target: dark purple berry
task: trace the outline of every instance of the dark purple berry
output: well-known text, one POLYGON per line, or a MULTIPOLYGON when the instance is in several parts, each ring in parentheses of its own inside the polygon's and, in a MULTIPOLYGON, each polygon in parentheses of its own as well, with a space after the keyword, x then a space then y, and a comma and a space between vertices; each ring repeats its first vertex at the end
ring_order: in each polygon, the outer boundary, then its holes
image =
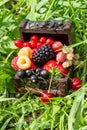
POLYGON ((35 73, 39 75, 42 69, 40 68, 36 68, 35 73))
POLYGON ((35 75, 32 75, 30 78, 30 79, 33 83, 37 83, 38 79, 39 78, 35 75))
POLYGON ((47 70, 43 70, 40 72, 40 76, 41 76, 46 79, 49 78, 49 72, 47 70))
POLYGON ((30 77, 32 74, 32 69, 29 69, 25 71, 27 77, 30 77))
POLYGON ((18 77, 23 78, 25 77, 25 72, 23 70, 19 69, 18 68, 17 75, 18 77))

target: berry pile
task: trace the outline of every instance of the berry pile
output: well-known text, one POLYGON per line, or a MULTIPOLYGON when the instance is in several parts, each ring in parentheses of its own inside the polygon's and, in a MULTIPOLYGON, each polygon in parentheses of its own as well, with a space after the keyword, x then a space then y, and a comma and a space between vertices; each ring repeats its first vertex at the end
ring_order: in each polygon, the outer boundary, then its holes
POLYGON ((49 79, 48 81, 49 77, 49 72, 46 70, 44 70, 40 68, 35 68, 37 69, 28 69, 24 71, 25 70, 19 69, 17 70, 15 78, 19 78, 21 80, 22 79, 26 80, 24 79, 27 78, 27 81, 30 81, 27 83, 32 83, 30 84, 27 85, 29 86, 30 85, 31 87, 31 84, 33 85, 34 84, 39 86, 37 87, 41 87, 39 88, 44 87, 45 87, 46 90, 49 83, 48 84, 49 79))
MULTIPOLYGON (((32 35, 34 36, 31 36, 29 41, 26 41, 24 42, 19 39, 14 41, 14 45, 18 48, 18 52, 17 56, 12 59, 11 65, 16 71, 17 69, 17 77, 21 78, 25 78, 25 77, 32 83, 34 83, 40 86, 42 85, 40 84, 44 84, 43 87, 45 84, 45 90, 48 89, 49 84, 50 83, 46 82, 48 78, 49 80, 51 76, 50 71, 51 70, 55 67, 60 74, 62 78, 65 77, 69 70, 69 67, 73 65, 78 65, 79 63, 79 55, 74 53, 73 49, 68 47, 68 46, 63 45, 60 41, 55 41, 55 39, 51 38, 52 37, 47 38, 44 36, 39 37, 36 35, 32 35)), ((51 97, 53 97, 50 92, 44 91, 41 96, 41 100, 44 102, 48 102, 50 100, 47 98, 46 100, 46 96, 47 94, 49 98, 51 94, 51 97), (43 99, 43 96, 45 96, 45 99, 43 99)), ((75 90, 77 90, 80 87, 78 87, 75 89, 75 84, 73 88, 73 82, 71 82, 71 88, 75 90)), ((81 82, 80 82, 76 84, 80 84, 81 87, 81 82)), ((74 80, 76 80, 75 78, 74 80)))

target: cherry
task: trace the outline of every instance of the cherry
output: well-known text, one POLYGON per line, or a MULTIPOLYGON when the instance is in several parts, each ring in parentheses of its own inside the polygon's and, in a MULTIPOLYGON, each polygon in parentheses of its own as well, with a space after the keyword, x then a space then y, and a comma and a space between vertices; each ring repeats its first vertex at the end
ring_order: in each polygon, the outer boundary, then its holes
POLYGON ((37 42, 39 38, 38 37, 37 35, 33 35, 30 39, 32 41, 33 41, 37 42))
POLYGON ((14 41, 14 44, 15 46, 20 48, 21 46, 22 48, 23 43, 24 42, 19 39, 18 39, 14 41))
POLYGON ((53 43, 53 39, 52 38, 48 38, 46 42, 47 45, 52 45, 53 43))
POLYGON ((41 44, 42 43, 45 43, 46 41, 46 37, 42 36, 40 39, 41 44))
POLYGON ((53 94, 45 90, 44 90, 40 97, 41 101, 44 102, 48 103, 51 102, 52 98, 54 97, 53 94))
POLYGON ((77 90, 81 87, 82 83, 82 82, 79 78, 75 77, 74 77, 70 83, 70 85, 71 89, 76 90, 77 90))
POLYGON ((36 41, 32 41, 31 43, 31 47, 32 49, 36 49, 37 47, 37 42, 36 41))
POLYGON ((60 41, 56 41, 52 44, 52 48, 55 52, 56 51, 64 46, 63 45, 60 41))
POLYGON ((41 47, 42 45, 42 43, 41 42, 37 42, 37 49, 41 47))

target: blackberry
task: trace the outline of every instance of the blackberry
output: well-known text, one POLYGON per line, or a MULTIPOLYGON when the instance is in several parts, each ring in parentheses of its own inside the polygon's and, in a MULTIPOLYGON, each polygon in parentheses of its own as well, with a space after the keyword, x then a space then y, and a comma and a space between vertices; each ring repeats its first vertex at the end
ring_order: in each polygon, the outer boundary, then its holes
POLYGON ((50 45, 45 45, 45 44, 40 47, 42 48, 40 48, 35 52, 33 56, 33 60, 37 65, 42 66, 43 65, 48 61, 55 58, 54 52, 53 51, 50 45))

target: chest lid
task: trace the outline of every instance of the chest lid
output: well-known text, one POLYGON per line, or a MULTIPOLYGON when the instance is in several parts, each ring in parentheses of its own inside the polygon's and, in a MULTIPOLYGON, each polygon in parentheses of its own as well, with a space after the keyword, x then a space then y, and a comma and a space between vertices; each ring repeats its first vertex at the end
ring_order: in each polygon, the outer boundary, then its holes
POLYGON ((21 39, 21 40, 25 41, 29 41, 31 36, 36 34, 37 35, 40 37, 42 36, 46 36, 47 38, 49 37, 53 37, 54 39, 59 41, 66 45, 68 45, 72 44, 75 40, 75 26, 73 22, 71 21, 64 21, 62 22, 57 20, 41 21, 32 21, 25 19, 20 23, 19 28, 21 39))

